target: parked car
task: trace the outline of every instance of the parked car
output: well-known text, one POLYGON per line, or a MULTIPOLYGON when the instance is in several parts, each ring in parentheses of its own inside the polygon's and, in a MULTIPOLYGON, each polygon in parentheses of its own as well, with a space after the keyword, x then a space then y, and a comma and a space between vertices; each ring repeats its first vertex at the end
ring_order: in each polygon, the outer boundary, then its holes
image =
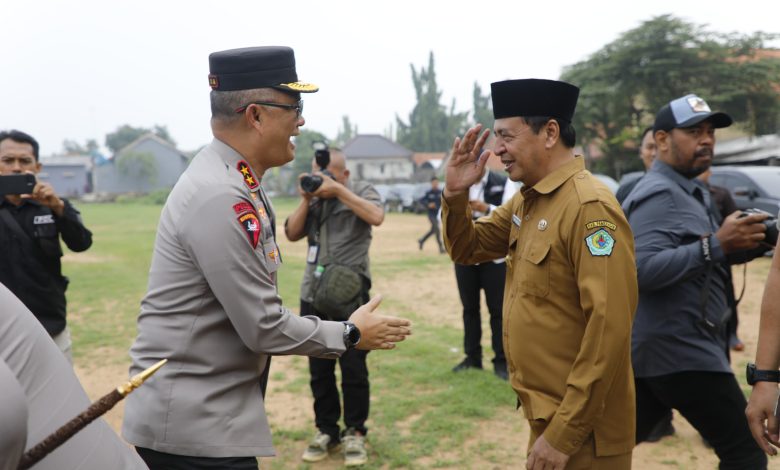
POLYGON ((780 167, 768 166, 717 166, 712 168, 712 174, 709 180, 709 184, 728 188, 737 206, 741 210, 755 208, 777 215, 780 208, 780 167))

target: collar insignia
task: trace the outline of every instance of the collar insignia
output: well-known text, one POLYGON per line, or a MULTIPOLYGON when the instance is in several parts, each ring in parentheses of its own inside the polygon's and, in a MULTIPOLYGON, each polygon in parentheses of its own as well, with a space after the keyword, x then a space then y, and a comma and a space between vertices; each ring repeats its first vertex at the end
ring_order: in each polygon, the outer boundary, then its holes
POLYGON ((244 161, 242 160, 237 163, 237 169, 241 174, 247 187, 251 190, 258 188, 260 184, 259 180, 255 177, 251 170, 250 166, 244 161))

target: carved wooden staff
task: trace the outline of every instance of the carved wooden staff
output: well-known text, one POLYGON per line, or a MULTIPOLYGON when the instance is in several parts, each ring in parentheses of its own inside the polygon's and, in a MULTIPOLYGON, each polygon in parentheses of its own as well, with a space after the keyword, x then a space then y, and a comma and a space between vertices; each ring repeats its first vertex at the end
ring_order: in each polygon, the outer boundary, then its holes
POLYGON ((132 391, 142 385, 146 380, 166 363, 168 359, 163 359, 147 369, 133 376, 129 381, 121 385, 90 405, 87 409, 30 449, 23 455, 18 466, 18 470, 28 469, 34 465, 90 423, 108 411, 132 391))

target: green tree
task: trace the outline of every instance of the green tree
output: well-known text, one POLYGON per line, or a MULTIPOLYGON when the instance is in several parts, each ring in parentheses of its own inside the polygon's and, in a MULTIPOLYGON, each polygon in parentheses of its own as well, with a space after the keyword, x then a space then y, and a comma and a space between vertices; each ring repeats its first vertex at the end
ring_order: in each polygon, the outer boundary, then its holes
POLYGON ((473 124, 481 123, 485 127, 492 127, 494 119, 493 116, 491 99, 490 94, 482 95, 482 90, 478 83, 474 82, 473 97, 473 124))
POLYGON ((413 64, 410 64, 417 103, 410 114, 408 124, 396 116, 397 129, 396 134, 396 141, 413 151, 424 152, 436 152, 445 151, 451 146, 454 136, 462 133, 465 128, 468 113, 455 113, 455 99, 449 109, 440 103, 442 93, 437 86, 433 51, 429 56, 428 68, 422 67, 418 73, 413 64))
POLYGON ((334 141, 334 145, 338 147, 343 147, 345 143, 350 140, 358 134, 358 129, 357 124, 353 126, 348 116, 344 115, 342 119, 342 125, 338 128, 338 133, 334 141))
POLYGON ((776 36, 763 33, 744 35, 717 33, 668 15, 663 15, 646 21, 638 27, 621 35, 585 60, 565 68, 561 79, 581 86, 581 91, 574 122, 580 144, 587 150, 596 145, 604 156, 595 165, 595 169, 619 177, 623 172, 642 168, 636 156, 639 135, 644 127, 651 124, 658 109, 672 99, 688 93, 695 93, 705 98, 712 107, 724 110, 732 115, 748 133, 776 132, 780 119, 780 97, 775 89, 780 75, 780 60, 759 58, 756 52, 764 48, 764 43, 776 36))
POLYGON ((329 142, 325 135, 317 131, 306 129, 301 129, 300 133, 295 139, 295 159, 292 163, 293 169, 296 176, 301 173, 307 173, 311 172, 311 167, 314 156, 314 151, 313 144, 316 142, 329 142))
POLYGON ((141 136, 148 133, 152 133, 175 146, 175 142, 171 137, 167 129, 167 126, 155 125, 152 129, 140 127, 136 128, 126 124, 121 126, 113 132, 106 135, 105 144, 115 155, 123 148, 141 136))

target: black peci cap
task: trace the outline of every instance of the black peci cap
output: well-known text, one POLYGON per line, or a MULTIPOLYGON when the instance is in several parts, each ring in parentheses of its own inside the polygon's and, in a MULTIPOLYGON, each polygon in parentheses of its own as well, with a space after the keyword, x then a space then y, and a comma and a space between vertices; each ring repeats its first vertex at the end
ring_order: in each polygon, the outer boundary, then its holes
POLYGON ((541 79, 518 79, 491 83, 491 90, 494 118, 548 116, 571 122, 574 114, 579 94, 579 88, 566 82, 541 79))
POLYGON ((264 47, 252 47, 227 50, 213 53, 209 55, 209 84, 214 91, 231 91, 264 88, 274 88, 286 92, 315 93, 319 88, 315 85, 298 81, 295 65, 295 61, 293 49, 282 46, 266 46, 264 47))
POLYGON ((721 112, 712 112, 706 101, 694 94, 690 94, 683 97, 678 98, 663 106, 656 115, 655 122, 653 128, 654 132, 661 130, 666 131, 676 128, 683 128, 693 126, 705 120, 710 119, 714 128, 722 128, 730 126, 734 121, 728 114, 721 112))

